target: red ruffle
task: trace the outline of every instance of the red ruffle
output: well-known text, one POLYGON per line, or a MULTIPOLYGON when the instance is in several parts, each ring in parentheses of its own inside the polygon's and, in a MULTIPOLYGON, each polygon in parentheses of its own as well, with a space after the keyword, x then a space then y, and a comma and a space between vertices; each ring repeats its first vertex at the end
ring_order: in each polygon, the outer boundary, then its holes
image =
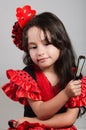
POLYGON ((80 91, 82 91, 81 95, 76 97, 70 98, 70 99, 66 104, 65 106, 68 108, 79 107, 86 106, 86 76, 85 76, 81 79, 82 83, 81 81, 82 90, 80 91))
POLYGON ((16 128, 8 128, 8 130, 78 130, 74 127, 76 126, 72 126, 68 128, 60 128, 56 129, 48 127, 43 124, 42 125, 38 123, 30 123, 26 121, 22 123, 16 128))
POLYGON ((10 82, 4 85, 2 88, 6 95, 10 98, 15 101, 19 101, 21 103, 25 105, 28 105, 27 98, 34 100, 42 100, 42 98, 40 90, 37 85, 36 81, 25 71, 21 70, 7 70, 6 73, 9 80, 10 78, 10 82))

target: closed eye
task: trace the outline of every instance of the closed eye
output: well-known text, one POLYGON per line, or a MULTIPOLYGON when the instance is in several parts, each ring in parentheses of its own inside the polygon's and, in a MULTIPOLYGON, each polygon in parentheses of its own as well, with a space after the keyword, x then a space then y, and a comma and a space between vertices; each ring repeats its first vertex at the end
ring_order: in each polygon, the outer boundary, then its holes
POLYGON ((47 45, 51 45, 51 43, 47 42, 43 45, 49 46, 47 45))
POLYGON ((29 46, 29 49, 36 49, 38 47, 36 46, 29 46))
POLYGON ((36 49, 37 47, 37 45, 35 43, 31 42, 29 42, 29 46, 28 44, 29 49, 36 49))

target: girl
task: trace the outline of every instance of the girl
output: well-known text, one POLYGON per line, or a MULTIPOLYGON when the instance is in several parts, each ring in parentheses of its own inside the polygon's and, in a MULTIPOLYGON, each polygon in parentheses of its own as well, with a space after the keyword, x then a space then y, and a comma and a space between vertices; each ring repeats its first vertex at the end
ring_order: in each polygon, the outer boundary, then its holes
MULTIPOLYGON (((75 75, 76 71, 76 67, 74 53, 72 47, 71 42, 65 28, 63 24, 59 18, 53 14, 49 12, 45 12, 38 15, 36 15, 27 22, 23 29, 23 41, 19 46, 19 48, 23 48, 25 54, 23 62, 27 65, 23 70, 9 70, 7 71, 7 75, 11 82, 5 85, 2 88, 8 96, 12 99, 21 103, 24 104, 24 117, 22 117, 14 121, 13 122, 13 128, 9 128, 9 130, 30 130, 34 129, 47 130, 47 129, 52 130, 76 130, 76 127, 72 125, 74 124, 77 118, 80 113, 80 107, 83 107, 83 112, 80 114, 85 113, 86 110, 84 106, 86 105, 86 94, 85 90, 86 86, 84 82, 85 82, 86 78, 82 78, 81 80, 74 80, 75 75), (82 90, 81 86, 83 86, 82 90), (83 96, 83 100, 82 102, 82 98, 83 96)), ((11 122, 8 123, 11 124, 11 122)))

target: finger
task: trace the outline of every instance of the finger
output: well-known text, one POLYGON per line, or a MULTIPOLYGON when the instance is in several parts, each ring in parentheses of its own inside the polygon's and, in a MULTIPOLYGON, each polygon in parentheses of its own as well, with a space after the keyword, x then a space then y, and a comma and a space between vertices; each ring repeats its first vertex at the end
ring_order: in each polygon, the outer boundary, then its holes
POLYGON ((17 128, 18 124, 17 120, 16 122, 13 123, 14 128, 17 128))
POLYGON ((81 84, 81 80, 74 80, 73 84, 74 83, 76 85, 81 84))
POLYGON ((79 89, 76 89, 75 94, 76 96, 81 95, 81 88, 77 88, 79 89))

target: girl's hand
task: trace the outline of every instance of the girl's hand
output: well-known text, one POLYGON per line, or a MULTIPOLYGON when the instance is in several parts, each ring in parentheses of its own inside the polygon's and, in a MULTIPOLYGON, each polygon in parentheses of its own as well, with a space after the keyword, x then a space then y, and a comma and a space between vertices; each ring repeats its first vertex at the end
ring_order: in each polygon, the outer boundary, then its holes
POLYGON ((27 121, 27 117, 22 117, 20 118, 16 119, 18 120, 13 121, 13 127, 16 128, 17 128, 17 126, 25 121, 27 121))
POLYGON ((69 98, 75 96, 79 96, 81 93, 81 80, 71 80, 67 85, 64 90, 66 94, 69 98))
POLYGON ((30 123, 35 123, 40 122, 36 117, 32 118, 28 117, 22 117, 17 119, 15 119, 17 120, 13 122, 13 127, 15 128, 19 127, 17 126, 19 125, 25 121, 29 122, 30 123))

